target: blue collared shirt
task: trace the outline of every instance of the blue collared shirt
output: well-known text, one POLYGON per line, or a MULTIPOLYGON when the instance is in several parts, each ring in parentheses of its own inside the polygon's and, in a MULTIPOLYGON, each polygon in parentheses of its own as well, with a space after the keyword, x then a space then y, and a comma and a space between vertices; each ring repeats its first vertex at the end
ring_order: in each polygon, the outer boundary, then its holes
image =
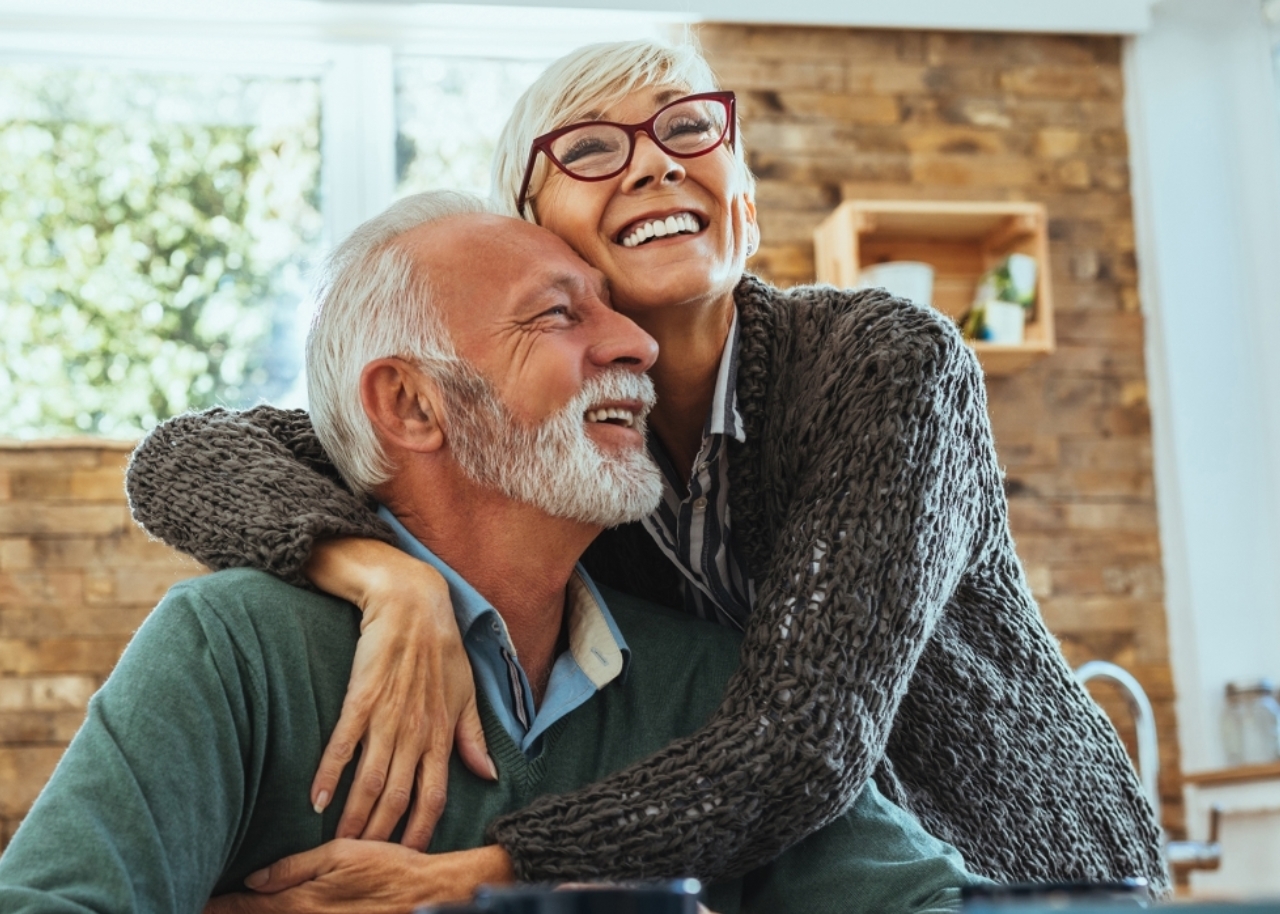
POLYGON ((383 505, 377 512, 395 531, 401 550, 437 568, 448 584, 453 609, 477 685, 515 744, 531 757, 539 751, 538 740, 545 731, 625 672, 631 654, 602 597, 580 564, 568 582, 566 603, 569 650, 556 658, 541 705, 535 708, 532 690, 500 614, 480 593, 418 540, 383 505))

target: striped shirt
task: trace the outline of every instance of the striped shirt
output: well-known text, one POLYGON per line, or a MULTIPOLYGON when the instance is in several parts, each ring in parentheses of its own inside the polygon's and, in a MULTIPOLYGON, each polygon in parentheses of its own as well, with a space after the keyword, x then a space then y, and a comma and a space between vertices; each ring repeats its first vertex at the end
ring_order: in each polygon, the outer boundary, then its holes
POLYGON ((702 444, 691 470, 678 469, 656 435, 649 435, 649 448, 663 475, 663 497, 657 509, 645 519, 643 524, 664 554, 683 572, 681 586, 686 610, 702 618, 743 629, 755 598, 754 587, 742 558, 732 541, 728 497, 728 437, 743 443, 746 438, 736 394, 738 339, 738 317, 735 311, 726 346, 721 359, 710 415, 704 428, 702 444), (681 497, 687 476, 687 496, 681 497))

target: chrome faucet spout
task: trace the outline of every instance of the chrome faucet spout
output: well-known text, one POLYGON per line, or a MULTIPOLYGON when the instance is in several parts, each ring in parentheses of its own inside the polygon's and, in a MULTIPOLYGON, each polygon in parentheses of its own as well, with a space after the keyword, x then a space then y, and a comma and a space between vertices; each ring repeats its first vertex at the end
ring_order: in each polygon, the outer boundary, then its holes
POLYGON ((1104 679, 1119 685, 1124 692, 1133 715, 1137 737, 1137 766, 1139 778, 1153 809, 1157 822, 1161 821, 1161 813, 1159 787, 1159 749, 1153 708, 1144 690, 1136 678, 1121 666, 1107 661, 1095 660, 1084 664, 1075 671, 1076 678, 1082 685, 1094 679, 1104 679))

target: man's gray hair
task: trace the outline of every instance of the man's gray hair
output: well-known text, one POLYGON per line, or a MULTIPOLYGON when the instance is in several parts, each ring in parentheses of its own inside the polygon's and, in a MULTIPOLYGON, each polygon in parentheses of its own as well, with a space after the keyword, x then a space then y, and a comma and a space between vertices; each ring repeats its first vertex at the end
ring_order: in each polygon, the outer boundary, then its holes
POLYGON ((380 358, 401 357, 436 375, 449 372, 459 361, 432 299, 430 280, 406 249, 402 237, 414 228, 453 216, 491 212, 488 203, 475 195, 449 191, 431 191, 404 198, 358 228, 327 257, 315 289, 316 310, 307 339, 306 366, 311 416, 318 439, 351 489, 364 496, 389 479, 393 469, 360 400, 360 377, 365 366, 380 358))

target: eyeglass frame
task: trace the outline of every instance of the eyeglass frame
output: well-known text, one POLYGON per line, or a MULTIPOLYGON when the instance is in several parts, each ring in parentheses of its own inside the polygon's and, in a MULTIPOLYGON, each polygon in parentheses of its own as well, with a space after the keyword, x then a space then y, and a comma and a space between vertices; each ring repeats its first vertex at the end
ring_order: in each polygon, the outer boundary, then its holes
POLYGON ((726 143, 731 150, 736 146, 736 97, 733 91, 715 91, 682 96, 664 105, 645 121, 633 124, 624 124, 607 121, 582 121, 562 127, 542 135, 533 140, 517 202, 517 212, 522 216, 528 199, 527 195, 538 153, 543 152, 550 162, 563 173, 574 180, 589 182, 608 180, 627 170, 633 157, 638 133, 644 132, 660 150, 679 159, 697 158, 710 153, 726 143), (585 177, 574 174, 551 153, 550 144, 563 135, 586 126, 608 126, 617 128, 627 133, 629 144, 628 153, 622 165, 616 170, 604 175, 585 177), (655 136, 653 129, 659 116, 674 105, 711 98, 726 105, 728 116, 726 128, 717 141, 706 149, 691 153, 678 153, 670 149, 655 136))

